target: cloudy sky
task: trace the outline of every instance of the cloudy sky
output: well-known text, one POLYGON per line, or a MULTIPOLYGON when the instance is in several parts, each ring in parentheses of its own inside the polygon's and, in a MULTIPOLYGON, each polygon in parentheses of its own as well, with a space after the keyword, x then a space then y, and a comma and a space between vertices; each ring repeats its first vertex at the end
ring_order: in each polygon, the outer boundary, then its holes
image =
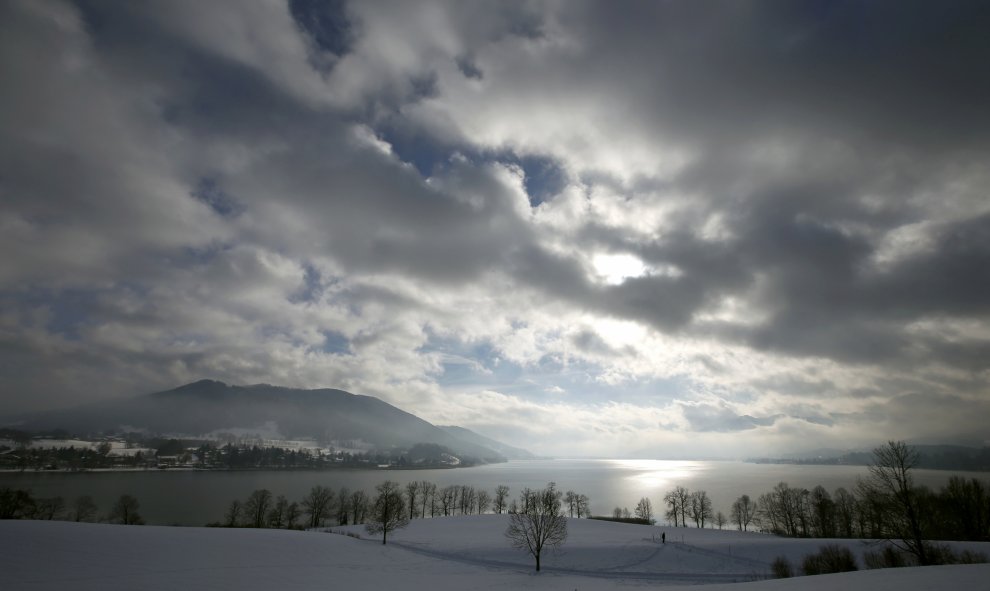
POLYGON ((886 440, 985 442, 990 406, 990 12, 985 2, 403 2, 227 1, 77 2, 17 0, 0 5, 0 409, 10 414, 157 391, 202 378, 303 387, 333 387, 378 396, 437 424, 458 424, 543 453, 653 456, 778 454, 805 448, 871 446, 886 440))

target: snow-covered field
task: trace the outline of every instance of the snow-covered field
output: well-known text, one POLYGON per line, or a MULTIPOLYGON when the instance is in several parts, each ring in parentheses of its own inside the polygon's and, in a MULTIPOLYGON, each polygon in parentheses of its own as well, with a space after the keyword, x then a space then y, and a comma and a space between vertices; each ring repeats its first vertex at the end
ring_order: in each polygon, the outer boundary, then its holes
MULTIPOLYGON (((667 544, 656 544, 660 528, 571 519, 567 543, 558 551, 544 557, 542 574, 535 574, 530 557, 510 547, 503 535, 508 520, 502 515, 417 520, 391 537, 387 547, 366 535, 360 525, 333 530, 359 533, 364 539, 318 532, 82 524, 48 521, 0 521, 0 588, 7 590, 122 590, 211 589, 247 591, 351 589, 453 590, 470 589, 626 589, 663 585, 678 587, 710 582, 705 591, 765 589, 803 591, 830 589, 919 591, 923 589, 985 589, 990 578, 990 565, 976 565, 883 570, 777 580, 763 580, 774 557, 784 554, 795 564, 826 542, 819 540, 798 540, 730 531, 667 529, 667 544)), ((860 554, 867 547, 860 541, 834 540, 860 554)), ((990 544, 971 543, 954 545, 990 553, 990 544)))

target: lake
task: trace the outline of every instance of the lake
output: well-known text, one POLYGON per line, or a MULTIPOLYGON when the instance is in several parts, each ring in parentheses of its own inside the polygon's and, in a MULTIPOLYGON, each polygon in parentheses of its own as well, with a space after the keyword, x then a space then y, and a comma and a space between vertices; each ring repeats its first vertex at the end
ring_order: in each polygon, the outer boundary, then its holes
MULTIPOLYGON (((650 498, 662 521, 664 493, 680 485, 692 490, 706 490, 712 498, 715 511, 722 510, 728 517, 731 504, 742 493, 755 498, 783 480, 792 486, 811 489, 819 483, 832 492, 840 486, 852 490, 858 477, 866 475, 866 467, 757 464, 726 461, 684 461, 560 459, 517 461, 459 469, 403 470, 265 471, 166 471, 61 473, 53 472, 0 473, 0 487, 30 489, 35 497, 63 496, 68 504, 79 495, 92 495, 103 515, 108 512, 114 500, 122 494, 134 495, 141 504, 140 513, 149 524, 201 525, 220 520, 231 500, 245 500, 254 489, 264 488, 298 502, 316 485, 372 492, 375 485, 387 479, 404 482, 427 480, 439 486, 467 485, 493 493, 496 485, 508 485, 513 499, 523 487, 539 488, 554 480, 562 491, 571 490, 589 496, 593 515, 609 515, 616 506, 633 509, 641 496, 650 498)), ((915 470, 916 482, 938 489, 954 474, 989 481, 990 473, 915 470)))

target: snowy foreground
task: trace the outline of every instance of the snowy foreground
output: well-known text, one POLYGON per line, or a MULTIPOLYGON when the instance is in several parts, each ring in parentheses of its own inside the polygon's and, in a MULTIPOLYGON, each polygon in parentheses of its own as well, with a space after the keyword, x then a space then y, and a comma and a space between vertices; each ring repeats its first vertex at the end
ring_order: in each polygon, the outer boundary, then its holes
MULTIPOLYGON (((557 553, 545 555, 543 573, 533 573, 530 557, 510 547, 503 535, 508 520, 502 515, 415 520, 408 528, 395 533, 387 546, 367 537, 360 526, 333 530, 359 533, 365 540, 319 532, 82 524, 50 521, 0 521, 0 587, 6 590, 133 590, 210 589, 246 591, 349 589, 455 590, 470 589, 553 589, 566 590, 625 589, 663 585, 670 589, 704 583, 707 590, 753 591, 759 589, 804 591, 832 589, 868 590, 983 589, 990 578, 990 565, 975 565, 879 570, 781 580, 765 580, 773 557, 785 555, 795 564, 826 542, 819 540, 798 540, 728 531, 667 529, 667 545, 653 542, 660 528, 584 520, 570 520, 568 541, 557 553)), ((837 540, 859 555, 868 547, 861 541, 837 540)), ((990 553, 990 544, 967 543, 954 546, 990 553)))

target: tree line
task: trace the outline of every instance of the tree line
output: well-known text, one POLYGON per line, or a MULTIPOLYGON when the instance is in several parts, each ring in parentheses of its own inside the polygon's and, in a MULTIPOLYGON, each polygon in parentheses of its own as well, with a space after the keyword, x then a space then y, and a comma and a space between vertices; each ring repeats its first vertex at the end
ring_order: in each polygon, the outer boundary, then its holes
MULTIPOLYGON (((428 468, 451 466, 446 448, 429 444, 418 444, 405 451, 373 451, 358 453, 331 450, 327 453, 306 449, 286 449, 281 447, 235 444, 217 446, 208 442, 189 447, 178 439, 146 441, 147 450, 125 455, 114 454, 110 442, 102 442, 93 448, 76 446, 49 448, 20 447, 0 457, 0 467, 28 470, 58 470, 77 471, 112 468, 148 468, 165 467, 173 464, 208 470, 240 470, 321 469, 351 467, 373 467, 378 466, 428 468)), ((463 456, 458 458, 458 466, 468 466, 478 463, 478 459, 463 456)))
MULTIPOLYGON (((913 556, 919 565, 932 564, 941 550, 931 544, 932 540, 990 541, 990 487, 979 479, 954 476, 938 491, 914 483, 913 471, 919 464, 918 452, 902 442, 892 442, 874 450, 874 460, 867 475, 851 490, 840 487, 831 492, 820 485, 809 490, 780 482, 773 489, 754 498, 745 493, 733 501, 728 517, 720 511, 713 511, 711 499, 704 490, 692 491, 679 486, 663 495, 666 520, 675 527, 688 527, 689 520, 696 527, 733 525, 740 531, 754 530, 791 537, 883 539, 892 541, 899 549, 913 556)), ((652 502, 644 496, 635 508, 635 519, 654 523, 652 502)), ((613 517, 631 517, 629 510, 616 508, 613 517)))
MULTIPOLYGON (((267 489, 254 490, 245 500, 234 500, 228 506, 222 520, 211 525, 230 527, 283 528, 316 528, 333 525, 363 524, 369 516, 377 498, 362 490, 351 490, 345 486, 338 489, 316 484, 300 501, 291 501, 282 495, 276 496, 267 489)), ((500 485, 491 491, 466 485, 451 485, 442 487, 424 480, 394 486, 402 498, 403 512, 407 519, 492 513, 498 514, 518 512, 526 508, 519 505, 532 496, 533 492, 530 488, 522 489, 519 499, 510 499, 508 486, 500 485)), ((568 491, 561 496, 566 502, 569 513, 575 517, 590 517, 589 500, 586 495, 568 491)))
POLYGON ((0 519, 24 519, 114 523, 128 525, 139 525, 145 523, 139 512, 140 502, 134 497, 124 493, 112 504, 108 513, 100 515, 98 506, 90 495, 80 495, 68 503, 62 496, 36 498, 28 491, 19 489, 4 488, 0 490, 0 519))

